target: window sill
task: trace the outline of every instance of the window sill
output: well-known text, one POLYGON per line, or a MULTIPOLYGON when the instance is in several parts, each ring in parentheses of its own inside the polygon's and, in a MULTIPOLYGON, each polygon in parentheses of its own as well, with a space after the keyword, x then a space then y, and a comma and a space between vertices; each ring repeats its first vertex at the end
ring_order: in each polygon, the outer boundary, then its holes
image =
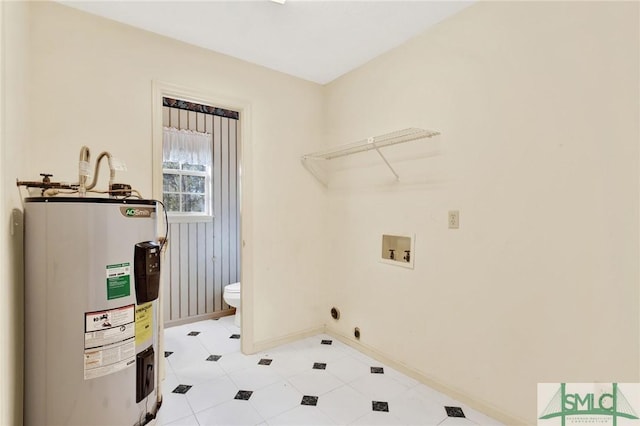
POLYGON ((178 214, 174 214, 168 213, 168 221, 171 225, 171 223, 208 223, 213 222, 214 216, 210 215, 196 215, 178 214))

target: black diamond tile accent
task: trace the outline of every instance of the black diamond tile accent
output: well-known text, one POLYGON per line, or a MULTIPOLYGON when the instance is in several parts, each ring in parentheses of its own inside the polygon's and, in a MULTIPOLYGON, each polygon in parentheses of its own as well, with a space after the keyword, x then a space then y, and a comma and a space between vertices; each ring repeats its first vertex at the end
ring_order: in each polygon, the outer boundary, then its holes
POLYGON ((301 405, 316 406, 318 401, 318 397, 316 396, 312 396, 304 395, 301 402, 301 405))
POLYGON ((464 418, 466 417, 461 407, 444 406, 445 409, 448 417, 459 417, 464 418))
POLYGON ((241 391, 238 391, 234 398, 234 399, 241 400, 249 400, 253 392, 254 391, 239 390, 241 391))
POLYGON ((240 339, 241 335, 240 337, 240 334, 232 334, 230 337, 230 339, 240 339))
POLYGON ((332 345, 332 340, 323 340, 322 339, 321 344, 326 345, 332 345))
POLYGON ((272 363, 272 359, 268 359, 264 358, 257 363, 260 365, 267 365, 267 366, 271 364, 272 363))
POLYGON ((193 331, 189 333, 188 332, 188 336, 196 336, 200 334, 200 332, 194 331, 193 331))
POLYGON ((388 402, 378 401, 372 401, 372 407, 373 411, 388 412, 389 412, 388 402))
POLYGON ((210 361, 217 361, 222 357, 219 355, 211 355, 205 360, 210 361))
POLYGON ((165 358, 169 357, 173 352, 169 351, 165 351, 164 354, 165 358))
POLYGON ((189 385, 180 384, 171 392, 181 394, 186 394, 191 388, 193 386, 189 385))
POLYGON ((314 363, 313 368, 314 369, 325 370, 326 368, 326 363, 314 363))
POLYGON ((371 367, 370 369, 372 374, 384 374, 384 368, 382 367, 371 367))

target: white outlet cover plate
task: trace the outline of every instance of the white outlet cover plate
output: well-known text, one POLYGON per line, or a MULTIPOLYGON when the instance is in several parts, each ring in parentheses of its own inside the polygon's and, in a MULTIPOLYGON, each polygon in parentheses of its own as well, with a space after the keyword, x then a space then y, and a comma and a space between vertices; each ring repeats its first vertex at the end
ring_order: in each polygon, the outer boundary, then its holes
POLYGON ((448 221, 448 228, 451 229, 459 229, 460 223, 460 219, 459 210, 450 210, 447 217, 448 221))

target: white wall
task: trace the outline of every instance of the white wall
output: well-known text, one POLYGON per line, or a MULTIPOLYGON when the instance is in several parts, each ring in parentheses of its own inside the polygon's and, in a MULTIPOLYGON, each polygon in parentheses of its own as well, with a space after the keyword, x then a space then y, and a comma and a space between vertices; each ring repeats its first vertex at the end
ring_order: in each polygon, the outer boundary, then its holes
MULTIPOLYGON (((398 164, 413 174, 409 185, 354 184, 344 172, 330 194, 330 238, 333 287, 328 305, 341 308, 342 320, 328 323, 330 330, 351 337, 353 326, 360 326, 363 345, 410 368, 435 384, 511 422, 536 423, 536 383, 546 382, 640 381, 638 192, 639 40, 638 3, 604 2, 480 2, 407 43, 326 86, 327 127, 331 143, 344 143, 412 126, 442 131, 421 160, 422 176, 411 161, 398 164), (382 233, 416 233, 413 271, 378 263, 382 233), (460 230, 447 230, 447 210, 460 210, 460 230)), ((371 169, 371 182, 376 181, 385 170, 371 169)))
POLYGON ((27 142, 29 129, 21 124, 27 109, 27 100, 29 64, 27 51, 28 33, 27 16, 25 4, 20 2, 0 2, 0 9, 0 103, 0 187, 2 191, 0 198, 0 348, 0 425, 17 425, 22 423, 22 377, 23 335, 22 331, 23 303, 22 278, 23 274, 22 257, 22 240, 21 215, 13 215, 12 210, 21 208, 20 199, 15 183, 16 178, 24 171, 25 146, 27 142), (13 222, 19 224, 12 229, 13 222))

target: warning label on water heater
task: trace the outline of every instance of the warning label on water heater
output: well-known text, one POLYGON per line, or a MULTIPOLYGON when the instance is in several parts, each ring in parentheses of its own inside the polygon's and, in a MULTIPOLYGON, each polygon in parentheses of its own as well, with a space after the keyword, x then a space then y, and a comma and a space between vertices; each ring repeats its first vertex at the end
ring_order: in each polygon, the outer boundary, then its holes
POLYGON ((135 317, 134 304, 114 309, 85 313, 84 374, 85 380, 99 377, 114 373, 135 364, 135 317))
POLYGON ((137 306, 135 312, 135 330, 136 344, 141 346, 152 338, 153 334, 152 322, 153 316, 153 306, 151 301, 145 304, 137 306))

